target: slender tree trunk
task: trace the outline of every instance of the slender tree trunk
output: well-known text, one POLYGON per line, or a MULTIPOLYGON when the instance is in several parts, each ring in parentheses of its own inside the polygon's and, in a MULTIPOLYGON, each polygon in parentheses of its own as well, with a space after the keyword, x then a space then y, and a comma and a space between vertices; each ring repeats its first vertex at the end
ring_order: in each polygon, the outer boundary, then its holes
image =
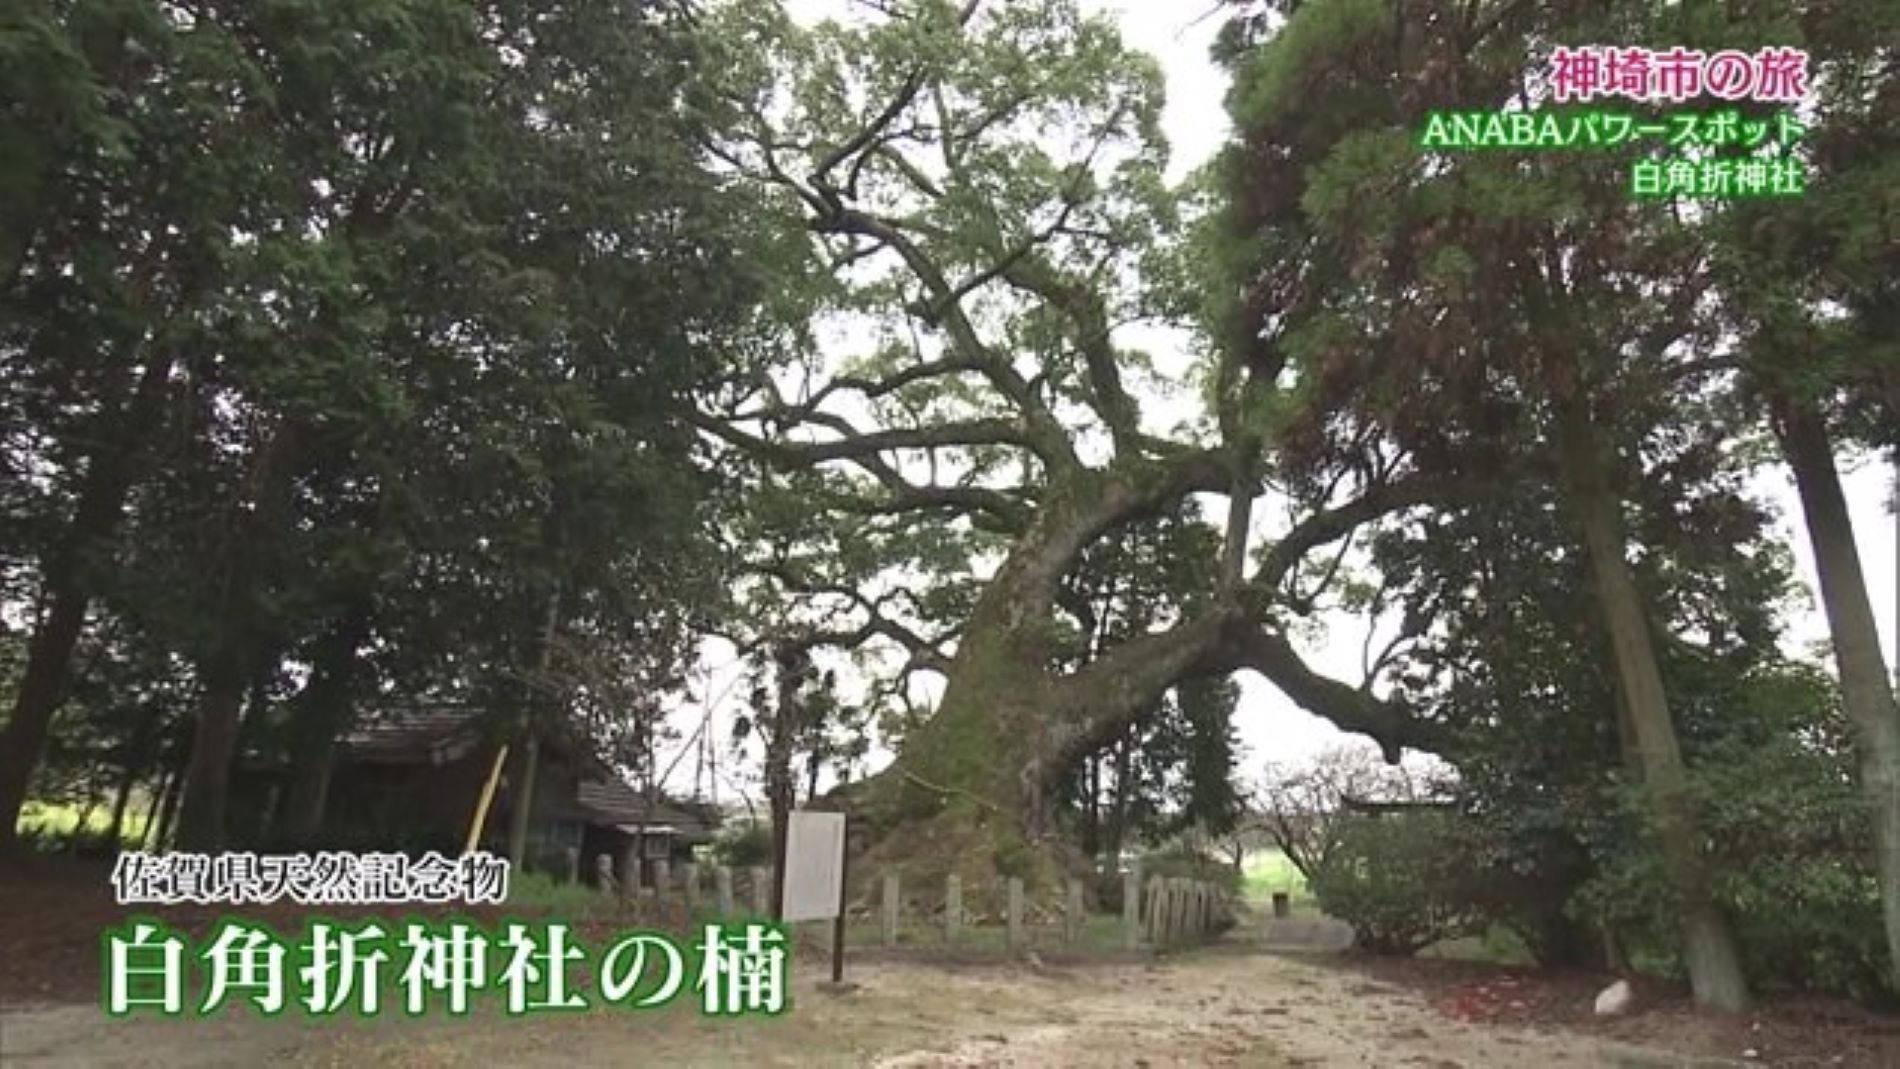
POLYGON ((297 703, 292 724, 293 742, 290 756, 290 779, 284 807, 283 833, 289 842, 312 843, 321 831, 338 740, 348 731, 355 718, 353 702, 358 665, 358 649, 369 633, 369 607, 360 602, 323 638, 316 654, 310 683, 297 703))
POLYGON ((239 652, 223 653, 219 664, 209 667, 204 675, 198 722, 184 775, 184 786, 179 807, 177 849, 189 852, 214 852, 225 848, 229 772, 236 748, 244 699, 247 687, 239 652))
POLYGON ((66 853, 75 855, 79 853, 82 845, 88 836, 90 820, 97 809, 99 800, 99 793, 89 785, 84 802, 80 810, 73 831, 66 844, 66 853))
POLYGON ((1862 571, 1853 525, 1834 460, 1833 448, 1823 414, 1812 404, 1791 394, 1775 399, 1775 421, 1782 448, 1794 474, 1812 546, 1847 716, 1854 729, 1858 752, 1861 787, 1870 809, 1874 852, 1889 955, 1889 981, 1900 991, 1900 711, 1888 678, 1870 594, 1862 571))
POLYGON ((1130 785, 1132 740, 1133 728, 1117 742, 1114 749, 1114 786, 1112 808, 1109 820, 1105 851, 1109 857, 1118 863, 1125 844, 1129 809, 1133 792, 1130 785))
POLYGON ((153 425, 173 363, 169 358, 153 358, 140 375, 129 400, 122 406, 111 405, 96 426, 101 444, 90 457, 72 519, 44 566, 43 587, 46 609, 30 640, 28 661, 10 715, 0 733, 0 851, 8 850, 16 840, 19 814, 55 714, 65 696, 71 661, 93 594, 85 571, 91 560, 105 551, 118 532, 134 477, 139 437, 153 425))
POLYGON ((203 689, 187 770, 180 816, 180 850, 211 851, 223 849, 227 837, 226 814, 230 766, 236 751, 247 691, 262 669, 276 621, 260 603, 271 574, 274 549, 291 523, 293 481, 304 439, 303 429, 293 422, 282 419, 257 450, 250 471, 250 510, 237 513, 225 526, 227 562, 217 600, 216 632, 200 666, 203 689))
POLYGON ((173 772, 168 783, 168 788, 161 802, 158 823, 158 835, 154 847, 170 847, 175 845, 175 838, 185 775, 183 768, 173 772))
POLYGON ((146 813, 146 820, 141 841, 141 850, 152 851, 157 847, 164 808, 171 793, 174 774, 170 768, 163 768, 160 773, 146 813))
POLYGON ((776 697, 770 732, 766 738, 764 778, 772 825, 773 874, 770 901, 773 918, 783 917, 783 875, 785 871, 789 836, 789 817, 795 802, 795 787, 791 768, 793 743, 797 726, 800 722, 797 671, 807 651, 787 644, 776 651, 776 697))
POLYGON ((1101 859, 1101 756, 1097 753, 1090 755, 1086 761, 1082 776, 1084 799, 1081 830, 1082 849, 1090 858, 1101 859))
POLYGON ((117 788, 105 842, 111 850, 116 851, 121 847, 124 825, 124 820, 135 783, 140 773, 140 769, 128 762, 127 767, 122 771, 117 788))
POLYGON ((517 869, 526 870, 528 862, 528 849, 539 761, 539 735, 531 729, 519 748, 511 800, 508 858, 517 869))
POLYGON ((107 841, 110 848, 116 852, 123 847, 125 820, 134 789, 153 763, 156 748, 160 743, 164 717, 162 713, 155 713, 142 719, 132 733, 124 749, 124 762, 111 817, 107 841))
POLYGON ((1729 1012, 1742 1012, 1749 1000, 1738 948, 1727 918, 1713 897, 1687 788, 1686 773, 1647 616, 1627 558, 1627 538, 1620 501, 1607 480, 1605 455, 1583 399, 1574 394, 1560 400, 1560 452, 1573 507, 1581 528, 1600 607, 1611 642, 1613 658, 1659 836, 1664 862, 1682 902, 1682 952, 1697 1004, 1729 1012))
POLYGON ((550 684, 553 650, 561 613, 561 593, 558 587, 549 594, 536 660, 537 672, 533 685, 526 690, 524 713, 524 736, 519 757, 519 770, 515 780, 516 789, 510 791, 511 817, 508 844, 508 859, 518 867, 525 867, 539 761, 540 727, 537 711, 546 700, 543 690, 550 684))

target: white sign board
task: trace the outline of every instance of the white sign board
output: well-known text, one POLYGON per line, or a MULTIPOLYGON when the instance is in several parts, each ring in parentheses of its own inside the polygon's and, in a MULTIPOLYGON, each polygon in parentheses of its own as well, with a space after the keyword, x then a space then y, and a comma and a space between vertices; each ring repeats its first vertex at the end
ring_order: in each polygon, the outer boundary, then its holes
POLYGON ((789 814, 782 919, 787 922, 832 919, 839 915, 845 844, 845 816, 841 813, 796 810, 789 814))

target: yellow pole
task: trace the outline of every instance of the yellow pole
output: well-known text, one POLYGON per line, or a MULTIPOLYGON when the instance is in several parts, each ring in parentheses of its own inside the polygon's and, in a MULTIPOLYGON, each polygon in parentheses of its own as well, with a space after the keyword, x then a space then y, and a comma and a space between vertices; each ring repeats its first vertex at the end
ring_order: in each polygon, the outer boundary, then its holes
POLYGON ((469 831, 464 853, 474 853, 485 826, 486 817, 497 788, 509 747, 505 744, 498 748, 490 773, 486 780, 475 810, 469 831))

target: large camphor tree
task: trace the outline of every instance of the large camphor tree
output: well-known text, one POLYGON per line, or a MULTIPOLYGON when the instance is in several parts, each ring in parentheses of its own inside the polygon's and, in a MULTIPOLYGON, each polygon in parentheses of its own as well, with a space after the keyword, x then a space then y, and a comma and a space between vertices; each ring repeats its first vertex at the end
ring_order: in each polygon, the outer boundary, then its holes
POLYGON ((1148 356, 1123 346, 1119 328, 1144 320, 1184 322, 1191 307, 1177 193, 1165 182, 1159 69, 1069 0, 1013 4, 926 2, 894 6, 850 24, 799 25, 766 5, 726 4, 708 27, 723 43, 729 135, 711 147, 811 242, 783 345, 698 416, 705 433, 782 473, 810 513, 799 561, 804 586, 864 593, 840 606, 863 636, 903 651, 910 669, 943 676, 941 701, 903 733, 894 766, 850 792, 877 832, 872 861, 932 874, 1052 876, 1059 851, 1051 809, 1061 779, 1185 681, 1250 669, 1340 727, 1373 735, 1393 755, 1426 729, 1372 689, 1316 674, 1291 641, 1299 604, 1286 593, 1311 553, 1379 516, 1446 495, 1456 479, 1420 476, 1376 449, 1328 485, 1301 485, 1291 525, 1255 524, 1254 504, 1276 484, 1249 406, 1271 408, 1275 372, 1228 351, 1205 356, 1187 418, 1167 419, 1148 356), (1064 602, 1065 581, 1091 546, 1195 499, 1216 502, 1201 604, 1105 647, 1080 667, 1064 662, 1080 623, 1064 602), (906 596, 874 596, 881 582, 906 596))

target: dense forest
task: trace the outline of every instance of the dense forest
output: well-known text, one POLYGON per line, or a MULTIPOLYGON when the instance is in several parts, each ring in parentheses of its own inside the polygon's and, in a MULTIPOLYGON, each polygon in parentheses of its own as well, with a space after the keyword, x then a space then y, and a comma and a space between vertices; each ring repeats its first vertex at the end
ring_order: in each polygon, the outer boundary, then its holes
POLYGON ((1232 831, 1246 810, 1233 741, 1240 672, 1385 751, 1434 753, 1456 772, 1447 803, 1357 838, 1369 870, 1422 878, 1454 914, 1506 923, 1547 963, 1595 960, 1686 976, 1701 1004, 1733 1009, 1774 988, 1900 995, 1900 715, 1841 478, 1847 465, 1900 451, 1900 16, 1891 0, 1657 4, 1646 0, 1236 0, 1217 9, 1232 138, 1208 167, 1170 180, 1160 65, 1077 0, 902 0, 844 5, 830 22, 751 0, 15 0, 0 19, 0 849, 19 849, 29 799, 106 809, 116 846, 135 798, 159 813, 143 841, 193 851, 230 845, 229 774, 240 753, 278 753, 294 770, 285 833, 315 829, 337 741, 376 710, 447 700, 479 708, 531 769, 538 739, 579 722, 604 760, 650 775, 666 708, 710 636, 732 641, 752 671, 743 731, 763 741, 765 796, 777 816, 877 743, 896 760, 832 793, 872 831, 866 868, 1048 881, 1143 838, 1232 831), (1811 55, 1803 197, 1689 203, 1630 197, 1628 152, 1448 152, 1418 145, 1431 110, 1544 107, 1552 46, 1601 43, 1722 49, 1790 45, 1811 55), (1337 614, 1393 622, 1357 681, 1327 677, 1303 654, 1337 614), (1791 472, 1816 574, 1801 575, 1750 480, 1791 472), (1832 650, 1807 661, 1782 640, 1803 583, 1818 589, 1832 650), (1130 341, 1136 326, 1187 339, 1187 373, 1130 341))

